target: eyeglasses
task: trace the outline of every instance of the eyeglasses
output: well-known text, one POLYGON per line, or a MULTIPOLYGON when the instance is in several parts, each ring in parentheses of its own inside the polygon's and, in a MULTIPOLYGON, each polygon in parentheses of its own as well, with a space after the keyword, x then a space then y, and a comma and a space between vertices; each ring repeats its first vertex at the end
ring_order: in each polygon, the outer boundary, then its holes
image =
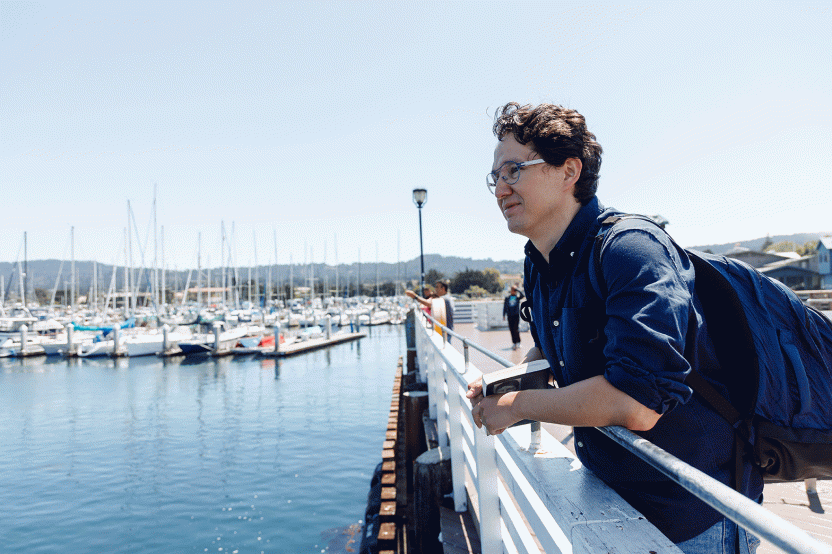
POLYGON ((496 194, 496 187, 501 177, 508 185, 516 184, 520 177, 520 170, 529 166, 544 163, 546 161, 542 159, 529 160, 531 161, 522 162, 508 161, 504 163, 495 171, 489 172, 486 178, 488 189, 492 194, 496 194))

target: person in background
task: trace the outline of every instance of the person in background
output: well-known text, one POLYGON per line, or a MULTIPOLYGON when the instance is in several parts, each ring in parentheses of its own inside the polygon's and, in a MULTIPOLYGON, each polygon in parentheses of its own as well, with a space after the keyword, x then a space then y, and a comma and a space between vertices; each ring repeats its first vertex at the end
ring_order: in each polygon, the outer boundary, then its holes
MULTIPOLYGON (((440 300, 444 302, 444 314, 445 318, 443 323, 448 329, 453 330, 454 326, 454 301, 448 290, 448 282, 440 280, 434 284, 436 297, 435 299, 430 299, 421 297, 411 290, 406 290, 405 294, 409 297, 415 300, 424 307, 431 308, 433 302, 440 300)), ((447 337, 449 343, 451 337, 447 337)))
POLYGON ((547 359, 559 388, 515 391, 483 398, 481 380, 468 385, 474 423, 495 435, 523 419, 573 426, 577 456, 586 467, 618 493, 687 554, 754 554, 760 540, 594 428, 613 425, 625 427, 685 462, 758 502, 762 501, 763 475, 747 458, 741 459, 742 471, 735 471, 735 436, 733 427, 692 392, 685 379, 694 369, 716 386, 723 386, 710 378, 722 372, 695 287, 695 273, 689 257, 658 226, 634 217, 604 228, 604 222, 620 213, 603 207, 596 196, 602 149, 579 112, 550 103, 536 106, 509 103, 497 110, 493 130, 498 140, 487 182, 510 231, 529 238, 525 248, 524 288, 531 315, 530 326, 534 344, 523 361, 547 359))
POLYGON ((519 300, 521 300, 521 301, 525 298, 525 294, 523 292, 520 288, 520 284, 519 282, 514 284, 514 286, 517 292, 519 300))
MULTIPOLYGON (((431 300, 437 297, 430 285, 425 285, 422 290, 422 297, 428 301, 426 304, 421 304, 421 309, 429 315, 431 314, 431 300)), ((406 295, 410 291, 406 291, 406 295)))
POLYGON ((508 296, 504 299, 503 314, 503 319, 507 320, 511 336, 512 344, 512 349, 516 350, 520 348, 521 339, 519 333, 520 303, 521 297, 516 286, 513 285, 508 296))
POLYGON ((435 284, 437 296, 445 301, 446 319, 446 326, 453 331, 454 328, 454 300, 449 291, 449 282, 446 280, 441 280, 435 284))

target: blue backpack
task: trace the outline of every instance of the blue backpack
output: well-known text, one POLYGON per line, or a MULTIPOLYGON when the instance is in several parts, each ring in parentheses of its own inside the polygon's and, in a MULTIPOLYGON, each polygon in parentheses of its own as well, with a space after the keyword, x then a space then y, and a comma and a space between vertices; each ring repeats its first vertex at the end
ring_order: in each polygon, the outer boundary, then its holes
MULTIPOLYGON (((720 373, 707 376, 726 386, 731 400, 724 397, 696 371, 691 371, 685 383, 735 428, 737 441, 735 483, 742 483, 742 457, 747 456, 760 468, 766 482, 794 481, 809 478, 832 479, 832 322, 820 312, 803 304, 791 289, 738 260, 685 249, 695 269, 695 287, 721 367, 720 373)), ((604 219, 596 236, 594 259, 596 274, 600 276, 600 248, 608 230, 619 221, 630 218, 654 221, 644 216, 614 215, 604 219)))

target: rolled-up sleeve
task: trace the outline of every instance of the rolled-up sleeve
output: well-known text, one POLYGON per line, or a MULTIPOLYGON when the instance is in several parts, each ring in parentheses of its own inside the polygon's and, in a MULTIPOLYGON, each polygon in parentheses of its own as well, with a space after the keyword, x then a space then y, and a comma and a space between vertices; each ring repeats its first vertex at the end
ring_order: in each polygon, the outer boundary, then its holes
POLYGON ((691 368, 684 355, 687 331, 693 305, 687 278, 692 277, 692 270, 688 261, 661 231, 640 227, 613 230, 604 243, 601 253, 601 272, 608 293, 606 301, 607 323, 605 327, 606 343, 604 350, 606 362, 604 373, 607 380, 614 386, 661 415, 680 403, 687 403, 692 393, 683 380, 691 368))

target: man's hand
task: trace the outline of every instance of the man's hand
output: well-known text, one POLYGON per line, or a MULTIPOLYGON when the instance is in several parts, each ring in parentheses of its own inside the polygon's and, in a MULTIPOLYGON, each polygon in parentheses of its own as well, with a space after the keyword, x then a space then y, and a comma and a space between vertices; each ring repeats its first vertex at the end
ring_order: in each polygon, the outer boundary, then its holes
POLYGON ((480 378, 472 382, 468 386, 468 391, 465 396, 471 401, 472 407, 476 407, 479 402, 483 399, 482 376, 480 378))
POLYGON ((521 419, 513 414, 512 405, 516 396, 516 392, 490 396, 486 398, 482 395, 482 380, 481 378, 469 384, 466 396, 472 403, 472 417, 475 424, 479 429, 485 426, 487 434, 492 435, 500 434, 513 424, 521 419))

